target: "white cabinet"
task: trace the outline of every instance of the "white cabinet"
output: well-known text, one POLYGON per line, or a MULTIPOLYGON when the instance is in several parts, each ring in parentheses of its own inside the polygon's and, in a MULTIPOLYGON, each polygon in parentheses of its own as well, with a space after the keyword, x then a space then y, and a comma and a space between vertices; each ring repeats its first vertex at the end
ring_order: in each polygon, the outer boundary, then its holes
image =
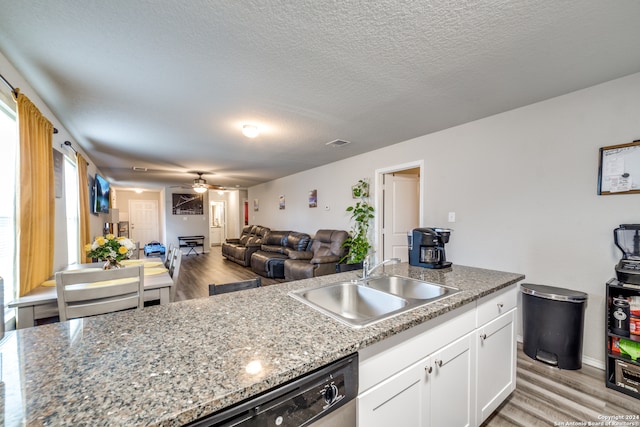
POLYGON ((422 416, 423 400, 423 392, 425 371, 422 363, 418 362, 384 381, 361 395, 357 399, 358 426, 385 427, 391 426, 418 427, 424 425, 422 416))
POLYGON ((516 320, 517 286, 513 285, 481 299, 475 304, 469 304, 360 350, 359 382, 360 393, 357 399, 358 427, 392 426, 448 427, 479 426, 515 388, 516 360, 515 324, 516 320))
POLYGON ((471 427, 475 424, 474 349, 474 334, 469 334, 387 379, 358 397, 358 426, 385 427, 390 425, 419 427, 424 426, 471 427))
POLYGON ((430 357, 426 366, 426 395, 428 392, 428 409, 424 415, 426 422, 422 425, 433 427, 445 426, 450 427, 470 427, 475 426, 475 351, 474 347, 475 343, 473 334, 469 334, 442 349, 430 357))
POLYGON ((475 370, 477 374, 477 418, 479 423, 485 420, 507 397, 515 389, 516 381, 516 335, 515 331, 516 317, 516 310, 513 309, 478 329, 476 336, 477 342, 477 365, 475 370))

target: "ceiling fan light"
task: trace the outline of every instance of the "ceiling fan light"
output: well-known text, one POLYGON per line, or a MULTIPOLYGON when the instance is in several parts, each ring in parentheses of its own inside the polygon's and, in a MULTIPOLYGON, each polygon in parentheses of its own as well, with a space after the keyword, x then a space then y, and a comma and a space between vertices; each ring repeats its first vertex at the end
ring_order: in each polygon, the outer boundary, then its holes
POLYGON ((242 126, 242 134, 249 138, 254 138, 258 136, 259 132, 257 126, 253 125, 246 124, 242 126))
POLYGON ((193 188, 196 193, 204 193, 208 190, 206 186, 194 186, 194 188, 193 188))

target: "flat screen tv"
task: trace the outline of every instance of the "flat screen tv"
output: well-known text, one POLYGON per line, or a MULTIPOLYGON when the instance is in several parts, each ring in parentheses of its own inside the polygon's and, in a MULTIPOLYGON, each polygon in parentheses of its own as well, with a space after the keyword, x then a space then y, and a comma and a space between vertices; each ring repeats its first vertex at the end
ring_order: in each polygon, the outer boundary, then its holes
POLYGON ((95 200, 93 208, 94 213, 109 213, 110 187, 108 181, 103 178, 100 175, 96 174, 95 179, 95 200))

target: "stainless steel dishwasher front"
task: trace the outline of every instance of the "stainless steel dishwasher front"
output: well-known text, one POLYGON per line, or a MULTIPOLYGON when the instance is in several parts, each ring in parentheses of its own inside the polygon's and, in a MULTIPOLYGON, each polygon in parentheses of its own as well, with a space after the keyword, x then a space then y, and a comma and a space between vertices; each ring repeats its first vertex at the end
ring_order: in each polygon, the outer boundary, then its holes
POLYGON ((355 399, 358 391, 358 355, 355 353, 265 392, 225 409, 188 424, 191 427, 219 426, 274 427, 355 427, 356 423, 355 399))

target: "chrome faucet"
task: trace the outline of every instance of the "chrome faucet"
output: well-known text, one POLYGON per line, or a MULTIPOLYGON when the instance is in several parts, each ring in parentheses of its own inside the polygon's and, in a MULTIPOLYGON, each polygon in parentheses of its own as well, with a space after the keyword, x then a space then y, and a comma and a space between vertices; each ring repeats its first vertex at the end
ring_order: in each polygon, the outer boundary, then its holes
POLYGON ((385 260, 377 264, 370 268, 369 267, 369 257, 367 256, 363 262, 363 267, 362 280, 364 281, 378 268, 386 264, 390 264, 391 263, 396 264, 401 262, 400 258, 393 258, 385 260))

